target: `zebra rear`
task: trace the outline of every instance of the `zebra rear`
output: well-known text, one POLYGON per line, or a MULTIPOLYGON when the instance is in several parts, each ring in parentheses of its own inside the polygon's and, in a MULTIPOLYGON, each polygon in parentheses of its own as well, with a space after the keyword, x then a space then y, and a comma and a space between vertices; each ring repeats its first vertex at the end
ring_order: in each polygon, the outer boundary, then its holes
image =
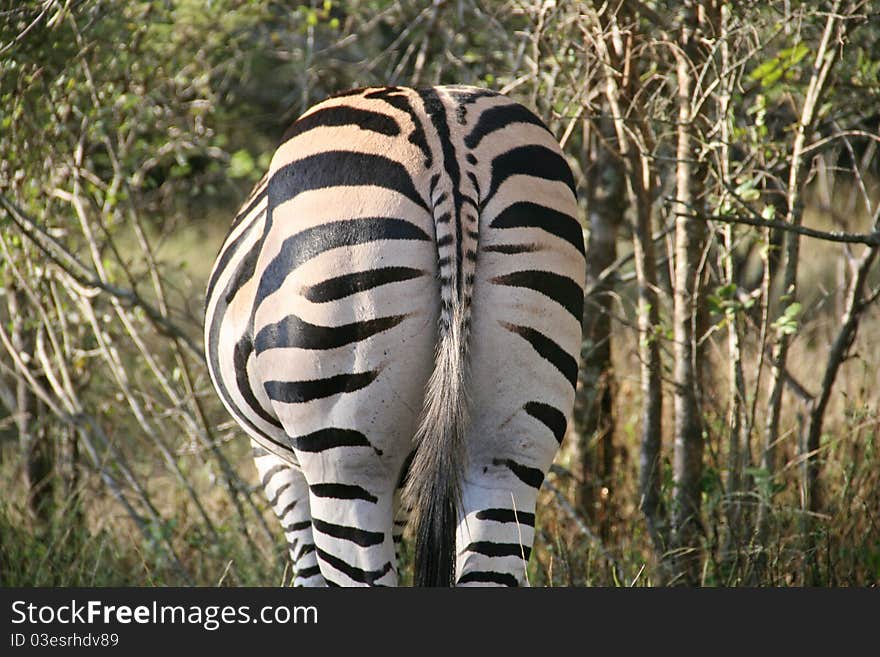
POLYGON ((551 134, 528 110, 498 94, 462 86, 421 90, 387 87, 351 91, 318 104, 290 127, 267 172, 234 222, 209 281, 205 337, 211 375, 222 401, 258 447, 257 467, 287 536, 299 584, 397 584, 395 548, 408 509, 412 512, 416 543, 415 583, 425 585, 522 583, 533 538, 536 492, 559 446, 574 399, 583 294, 584 252, 572 177, 551 134))

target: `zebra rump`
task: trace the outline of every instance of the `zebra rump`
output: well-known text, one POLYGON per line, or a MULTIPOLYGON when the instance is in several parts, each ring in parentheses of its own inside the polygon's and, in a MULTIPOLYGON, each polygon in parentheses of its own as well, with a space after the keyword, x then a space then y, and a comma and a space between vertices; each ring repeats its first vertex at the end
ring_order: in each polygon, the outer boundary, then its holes
POLYGON ((537 493, 563 438, 574 400, 583 311, 584 247, 572 174, 552 134, 532 112, 499 94, 468 86, 422 88, 374 87, 343 92, 311 108, 286 131, 267 172, 238 213, 217 258, 208 284, 205 333, 209 372, 222 402, 253 441, 255 462, 270 503, 284 529, 298 585, 397 585, 397 549, 408 522, 414 535, 414 585, 521 585, 533 541, 537 493))

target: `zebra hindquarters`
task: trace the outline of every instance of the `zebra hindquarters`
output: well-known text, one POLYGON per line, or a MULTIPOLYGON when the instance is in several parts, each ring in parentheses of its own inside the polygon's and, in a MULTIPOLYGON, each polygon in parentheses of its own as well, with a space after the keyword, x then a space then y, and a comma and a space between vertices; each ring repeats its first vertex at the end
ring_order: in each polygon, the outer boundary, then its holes
POLYGON ((436 262, 430 215, 390 189, 347 186, 315 189, 276 203, 258 267, 263 282, 254 319, 256 370, 275 413, 287 433, 307 484, 316 559, 328 585, 396 585, 397 579, 393 522, 396 490, 420 412, 436 339, 437 309, 436 262))
POLYGON ((471 423, 467 437, 468 458, 462 498, 462 518, 457 531, 457 584, 517 586, 526 582, 525 572, 534 537, 536 499, 540 486, 560 446, 574 401, 580 347, 585 269, 583 234, 577 218, 577 205, 570 173, 554 142, 538 132, 531 133, 545 144, 537 156, 515 157, 517 147, 494 157, 492 176, 497 185, 493 196, 485 203, 480 219, 480 247, 474 291, 470 359, 471 423))

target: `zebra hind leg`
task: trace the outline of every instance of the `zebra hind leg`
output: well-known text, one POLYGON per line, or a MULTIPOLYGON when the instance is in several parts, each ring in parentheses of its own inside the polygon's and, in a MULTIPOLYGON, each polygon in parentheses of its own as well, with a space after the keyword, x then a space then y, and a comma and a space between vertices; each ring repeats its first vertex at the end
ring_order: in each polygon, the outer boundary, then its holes
POLYGON ((276 515, 279 519, 285 535, 294 570, 293 585, 314 587, 327 586, 318 565, 309 504, 309 488, 301 471, 286 461, 267 451, 252 441, 254 459, 263 488, 276 515))
POLYGON ((526 570, 534 538, 536 490, 521 486, 491 488, 466 483, 463 493, 463 518, 459 524, 457 534, 457 586, 520 586, 528 583, 526 570))
POLYGON ((317 558, 328 586, 396 586, 398 581, 394 537, 396 531, 393 524, 393 491, 370 490, 356 485, 320 482, 311 486, 310 501, 315 532, 317 558))

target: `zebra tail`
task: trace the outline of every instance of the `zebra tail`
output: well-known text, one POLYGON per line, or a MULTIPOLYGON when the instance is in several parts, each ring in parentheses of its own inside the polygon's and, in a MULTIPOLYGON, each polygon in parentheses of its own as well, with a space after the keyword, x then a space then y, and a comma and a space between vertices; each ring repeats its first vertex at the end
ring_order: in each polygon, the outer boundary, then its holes
POLYGON ((426 387, 425 403, 416 436, 416 450, 410 467, 403 498, 410 507, 415 536, 414 585, 433 587, 454 585, 456 565, 456 531, 461 503, 461 493, 465 462, 465 435, 468 417, 467 388, 467 336, 469 321, 469 307, 453 302, 441 316, 441 329, 435 356, 435 367, 426 387))

